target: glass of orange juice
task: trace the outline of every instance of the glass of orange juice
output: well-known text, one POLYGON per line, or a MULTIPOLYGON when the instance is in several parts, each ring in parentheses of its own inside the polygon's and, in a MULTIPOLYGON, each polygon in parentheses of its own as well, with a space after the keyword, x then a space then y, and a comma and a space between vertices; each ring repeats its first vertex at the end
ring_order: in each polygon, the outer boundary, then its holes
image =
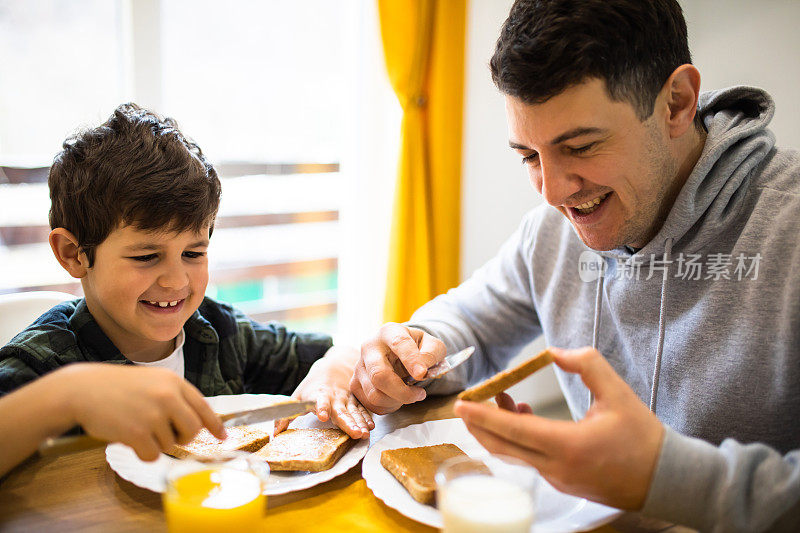
POLYGON ((212 461, 179 460, 171 466, 167 475, 165 491, 162 498, 169 533, 197 533, 227 531, 236 532, 240 531, 255 532, 260 531, 266 508, 266 497, 262 492, 269 475, 269 468, 267 463, 250 458, 248 453, 236 452, 225 454, 212 461))
POLYGON ((527 533, 531 530, 535 517, 537 492, 540 479, 537 470, 522 461, 509 456, 493 455, 478 458, 456 457, 446 460, 439 468, 435 477, 437 488, 437 506, 442 516, 444 533, 527 533))

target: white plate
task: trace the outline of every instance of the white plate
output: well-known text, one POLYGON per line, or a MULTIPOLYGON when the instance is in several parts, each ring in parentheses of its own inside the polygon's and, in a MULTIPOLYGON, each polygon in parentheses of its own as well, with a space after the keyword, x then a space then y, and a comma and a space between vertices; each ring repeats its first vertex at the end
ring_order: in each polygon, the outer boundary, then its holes
MULTIPOLYGON (((111 468, 122 478, 140 487, 157 492, 163 492, 165 488, 165 478, 170 465, 178 460, 163 454, 154 462, 142 462, 130 447, 117 443, 106 446, 106 459, 111 468)), ((357 464, 366 453, 369 441, 365 439, 357 442, 341 457, 331 469, 319 472, 270 472, 269 482, 263 493, 268 495, 281 494, 308 488, 331 479, 345 472, 357 464)), ((222 414, 235 411, 265 406, 289 399, 285 396, 262 394, 244 394, 210 397, 206 398, 211 407, 217 412, 222 414)), ((321 423, 312 412, 292 421, 290 428, 314 428, 335 427, 331 422, 321 423)), ((264 422, 253 426, 271 430, 273 422, 264 422)))
MULTIPOLYGON (((442 528, 441 515, 435 507, 422 504, 413 499, 405 489, 380 463, 381 452, 386 449, 452 443, 462 449, 467 455, 478 457, 488 453, 469 432, 460 418, 431 421, 398 429, 386 435, 369 449, 362 464, 362 473, 367 485, 377 497, 390 507, 415 520, 437 528, 442 528)), ((542 478, 538 499, 538 510, 532 531, 537 533, 550 532, 571 532, 592 529, 609 522, 621 514, 619 510, 558 492, 542 478)))

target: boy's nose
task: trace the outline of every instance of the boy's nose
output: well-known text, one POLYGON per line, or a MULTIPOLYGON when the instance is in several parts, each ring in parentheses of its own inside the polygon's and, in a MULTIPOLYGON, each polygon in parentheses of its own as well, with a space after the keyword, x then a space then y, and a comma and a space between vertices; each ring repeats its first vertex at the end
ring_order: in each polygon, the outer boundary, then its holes
POLYGON ((164 269, 160 274, 157 281, 161 287, 173 289, 180 289, 186 287, 188 284, 188 275, 184 268, 172 266, 171 267, 164 269))

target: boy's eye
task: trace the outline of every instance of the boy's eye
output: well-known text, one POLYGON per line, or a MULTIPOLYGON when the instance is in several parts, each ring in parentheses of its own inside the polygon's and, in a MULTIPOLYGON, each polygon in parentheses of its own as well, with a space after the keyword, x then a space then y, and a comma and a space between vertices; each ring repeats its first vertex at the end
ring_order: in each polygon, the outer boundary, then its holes
POLYGON ((187 258, 192 259, 199 258, 206 255, 206 253, 204 252, 186 251, 182 254, 187 258))
POLYGON ((147 254, 149 255, 135 256, 129 257, 130 259, 141 262, 146 262, 156 258, 158 256, 155 254, 147 254))

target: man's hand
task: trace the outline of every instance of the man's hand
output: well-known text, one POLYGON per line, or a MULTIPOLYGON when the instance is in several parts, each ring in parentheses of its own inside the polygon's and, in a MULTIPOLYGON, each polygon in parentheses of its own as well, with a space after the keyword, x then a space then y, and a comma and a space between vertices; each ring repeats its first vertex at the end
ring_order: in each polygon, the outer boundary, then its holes
POLYGON ((594 395, 594 402, 583 420, 576 422, 551 420, 530 414, 526 406, 518 406, 505 394, 498 396, 499 409, 485 404, 457 401, 454 412, 464 420, 470 432, 491 452, 514 456, 531 464, 556 488, 564 492, 626 510, 640 510, 645 500, 655 468, 664 434, 664 427, 612 368, 599 352, 593 349, 563 350, 550 348, 554 355, 556 364, 565 371, 580 374, 583 381, 594 395))
POLYGON ((112 365, 104 363, 70 365, 60 371, 62 377, 59 385, 66 388, 66 410, 69 414, 71 425, 80 424, 87 433, 97 438, 111 442, 121 442, 131 447, 143 461, 157 460, 160 452, 169 450, 175 443, 186 444, 205 426, 218 438, 225 439, 225 431, 219 417, 210 407, 200 392, 189 382, 167 369, 112 365))
POLYGON ((374 338, 364 343, 361 348, 361 356, 355 368, 355 372, 350 383, 350 389, 365 407, 378 414, 385 414, 396 410, 403 405, 419 401, 427 397, 423 387, 407 386, 401 378, 409 375, 418 380, 423 379, 429 368, 443 359, 446 354, 446 349, 442 341, 418 329, 410 328, 394 323, 386 323, 374 338))
MULTIPOLYGON (((369 433, 375 426, 370 413, 361 405, 349 389, 349 384, 353 374, 353 369, 359 356, 356 349, 334 346, 320 359, 313 364, 308 374, 293 393, 292 398, 303 401, 316 401, 315 414, 323 422, 332 418, 335 424, 353 438, 357 439, 369 437, 369 433)), ((275 435, 289 427, 290 419, 284 419, 275 422, 275 435)))

